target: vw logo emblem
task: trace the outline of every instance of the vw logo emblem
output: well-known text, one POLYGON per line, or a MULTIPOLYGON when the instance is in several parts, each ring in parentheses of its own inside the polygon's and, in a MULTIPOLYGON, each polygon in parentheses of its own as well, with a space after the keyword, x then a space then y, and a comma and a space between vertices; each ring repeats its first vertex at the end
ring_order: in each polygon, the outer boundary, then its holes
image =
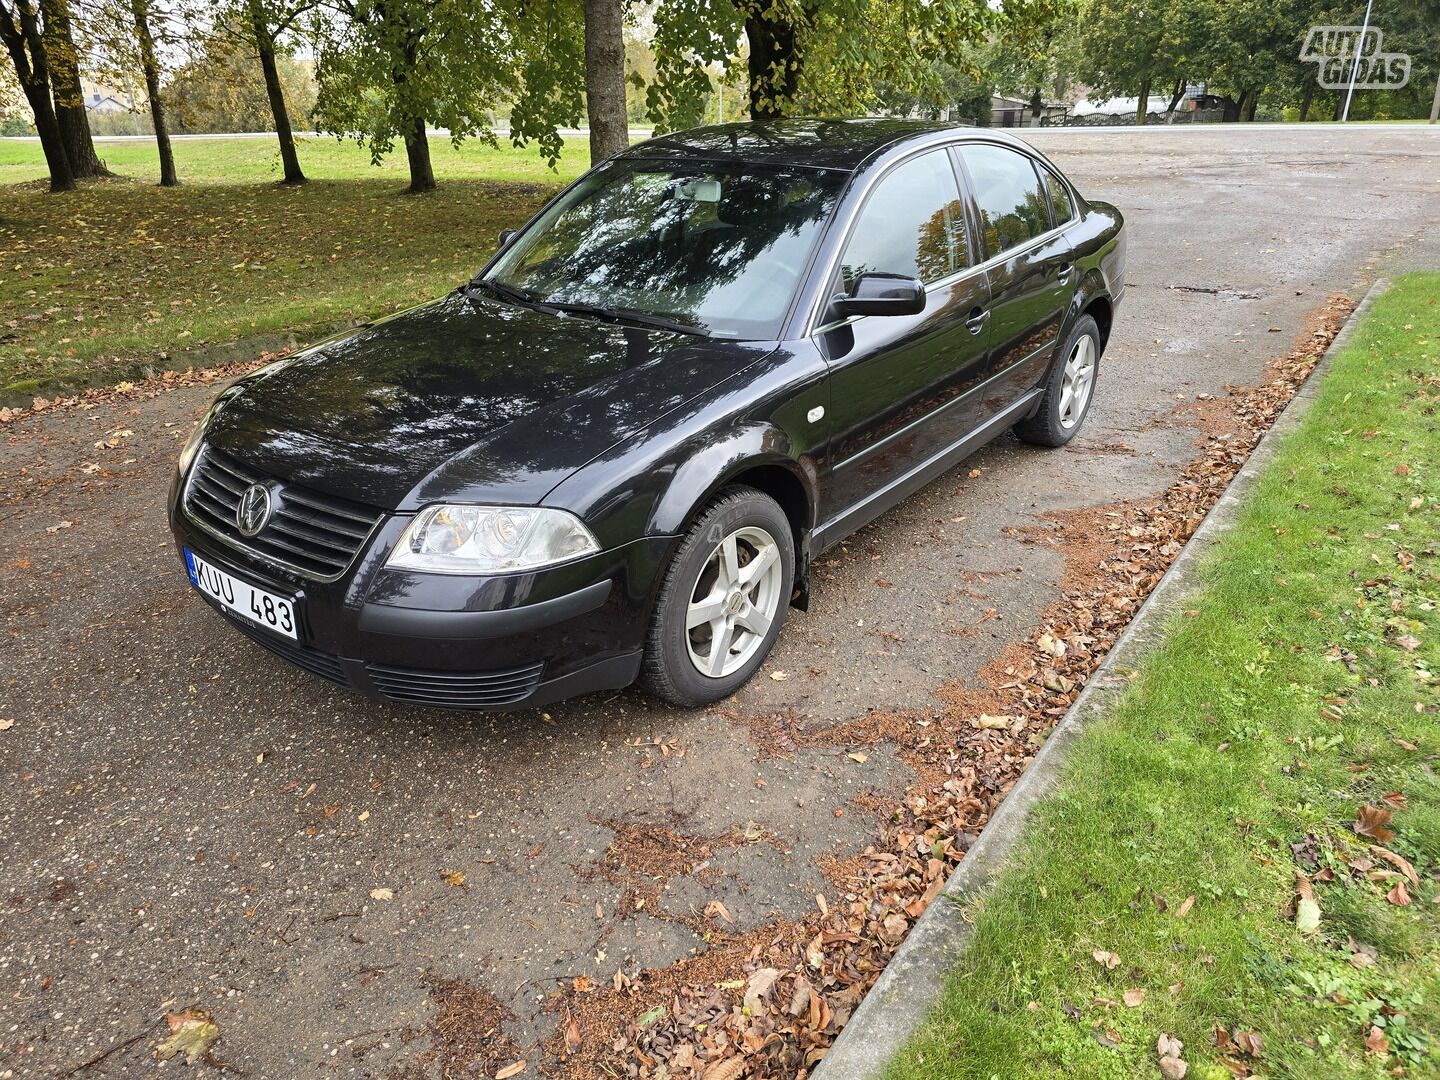
POLYGON ((272 500, 270 490, 262 484, 253 484, 244 491, 236 509, 235 519, 238 530, 245 537, 253 537, 261 531, 269 520, 272 510, 272 500))

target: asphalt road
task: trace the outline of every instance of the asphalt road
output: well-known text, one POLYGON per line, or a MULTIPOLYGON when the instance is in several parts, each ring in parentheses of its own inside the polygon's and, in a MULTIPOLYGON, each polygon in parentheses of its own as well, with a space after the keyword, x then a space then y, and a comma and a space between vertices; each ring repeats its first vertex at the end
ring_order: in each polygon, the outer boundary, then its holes
MULTIPOLYGON (((667 918, 721 899, 742 929, 804 910, 822 884, 816 860, 861 849, 873 825, 848 806, 863 789, 899 789, 907 768, 882 746, 860 765, 839 746, 763 757, 743 727, 716 710, 675 711, 628 691, 507 717, 457 715, 375 704, 288 667, 234 633, 190 592, 164 523, 163 497, 179 442, 211 391, 201 387, 23 420, 0 429, 0 722, 0 851, 0 1076, 59 1076, 118 1046, 79 1076, 148 1076, 163 1011, 194 1006, 211 1011, 222 1032, 215 1053, 246 1077, 387 1076, 423 1052, 429 980, 459 979, 491 991, 514 1015, 505 1030, 530 1060, 557 1022, 539 1006, 559 980, 665 965, 705 946, 687 924, 667 918), (689 843, 658 876, 658 899, 639 911, 607 868, 605 851, 636 825, 740 843, 689 843)), ((1058 588, 1059 556, 1005 533, 1061 510, 1154 494, 1193 456, 1201 432, 1176 407, 1254 380, 1332 292, 1358 293, 1378 272, 1440 264, 1440 135, 1429 129, 1323 128, 1191 132, 1037 131, 1034 140, 1091 195, 1117 203, 1130 221, 1129 293, 1103 365, 1091 422, 1072 449, 1046 452, 1003 439, 861 533, 821 563, 809 613, 793 612, 771 662, 733 704, 742 713, 789 708, 815 724, 855 716, 872 707, 925 706, 942 680, 966 677, 1029 629, 1058 588)))

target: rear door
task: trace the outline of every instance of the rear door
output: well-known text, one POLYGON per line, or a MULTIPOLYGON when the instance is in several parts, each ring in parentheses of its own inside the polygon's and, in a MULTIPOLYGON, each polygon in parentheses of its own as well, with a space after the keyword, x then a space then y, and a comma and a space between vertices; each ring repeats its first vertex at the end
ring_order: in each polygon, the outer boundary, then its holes
POLYGON ((830 469, 824 483, 825 514, 831 521, 871 500, 975 426, 969 400, 961 399, 983 379, 985 360, 983 317, 970 327, 966 320, 982 314, 990 296, 984 271, 978 268, 952 156, 943 146, 903 160, 878 180, 854 220, 830 286, 832 294, 847 293, 861 273, 878 271, 920 278, 927 291, 925 310, 913 316, 861 316, 818 330, 814 337, 830 370, 830 469))
MULTIPOLYGON (((991 293, 985 387, 978 403, 981 421, 997 413, 1042 380, 1053 355, 1076 284, 1071 245, 1064 236, 1063 222, 1052 217, 1050 193, 1041 175, 1049 171, 1022 151, 992 143, 963 143, 957 150, 977 213, 983 259, 987 261, 991 293)), ((1063 191, 1065 185, 1050 174, 1063 191)))

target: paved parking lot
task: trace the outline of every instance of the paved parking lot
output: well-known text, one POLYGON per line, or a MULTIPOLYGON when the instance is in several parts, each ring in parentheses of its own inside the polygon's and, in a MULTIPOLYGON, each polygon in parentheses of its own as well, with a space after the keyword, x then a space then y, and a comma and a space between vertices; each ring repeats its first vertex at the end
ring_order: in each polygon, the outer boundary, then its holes
POLYGON ((863 791, 901 791, 908 768, 883 745, 858 764, 839 746, 764 755, 733 716, 792 710, 808 725, 844 720, 873 708, 926 707, 941 681, 967 678, 1031 628, 1060 585, 1060 556, 1006 532, 1063 511, 1158 492, 1193 455, 1202 429, 1176 408, 1254 381, 1333 292, 1358 293, 1378 272, 1440 263, 1440 133, 1432 128, 1038 131, 1033 138, 1088 194, 1117 203, 1130 221, 1129 292, 1103 365, 1091 422, 1072 449, 1044 452, 1005 437, 822 560, 808 613, 794 612, 769 665, 727 710, 675 711, 629 691, 501 718, 441 713, 372 703, 286 666, 239 636, 190 593, 164 525, 163 498, 180 440, 211 392, 204 387, 30 418, 0 429, 0 721, 0 851, 0 1076, 85 1076, 140 1076, 168 1008, 203 1007, 221 1028, 215 1054, 248 1077, 386 1076, 418 1059, 437 981, 456 980, 488 990, 512 1015, 504 1031, 533 1065, 557 1021, 540 1006, 561 980, 665 965, 706 948, 688 915, 718 898, 742 930, 796 915, 824 885, 817 862, 862 849, 874 825, 851 801, 863 791), (686 844, 641 894, 614 872, 615 850, 636 847, 631 873, 679 839, 686 844))

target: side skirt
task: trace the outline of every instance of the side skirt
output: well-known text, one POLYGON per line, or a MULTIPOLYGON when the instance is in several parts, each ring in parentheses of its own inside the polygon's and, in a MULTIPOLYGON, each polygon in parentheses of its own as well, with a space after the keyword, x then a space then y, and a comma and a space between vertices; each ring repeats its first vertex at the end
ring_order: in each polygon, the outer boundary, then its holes
POLYGON ((858 504, 819 526, 812 535, 812 550, 816 553, 823 552, 876 518, 923 487, 1024 418, 1034 409, 1043 393, 1043 388, 1037 387, 1025 393, 1000 412, 953 445, 899 477, 858 504))

